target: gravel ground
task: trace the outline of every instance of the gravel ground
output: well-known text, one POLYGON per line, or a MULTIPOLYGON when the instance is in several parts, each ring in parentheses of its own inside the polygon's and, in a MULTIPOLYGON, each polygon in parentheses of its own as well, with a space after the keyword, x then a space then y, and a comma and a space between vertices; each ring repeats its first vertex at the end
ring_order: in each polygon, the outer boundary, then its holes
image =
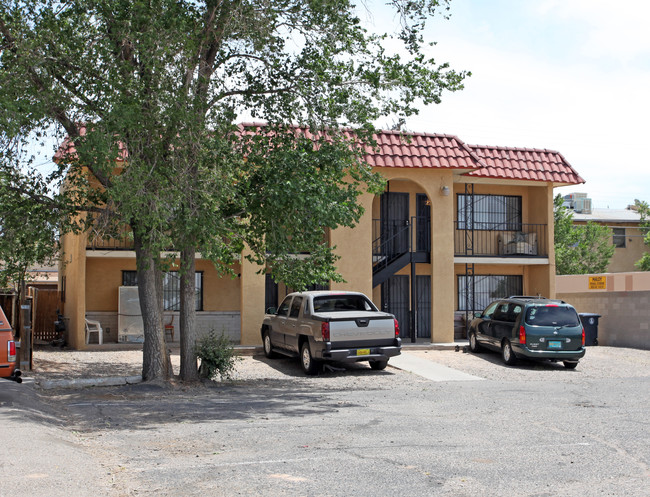
POLYGON ((408 353, 427 358, 444 365, 489 380, 498 380, 561 381, 571 383, 578 377, 585 380, 590 379, 645 377, 650 376, 650 351, 625 348, 598 346, 588 348, 585 356, 574 371, 567 370, 561 362, 555 363, 548 362, 520 361, 513 367, 508 367, 503 364, 499 353, 487 351, 478 354, 466 353, 456 353, 452 351, 413 351, 408 353))
MULTIPOLYGON (((570 383, 577 379, 576 374, 582 379, 637 377, 650 377, 650 351, 599 346, 589 348, 575 371, 568 371, 559 363, 521 361, 514 367, 503 366, 499 354, 490 352, 475 354, 459 352, 452 350, 404 350, 403 354, 411 354, 489 380, 501 380, 560 381, 570 383)), ((133 376, 141 374, 142 360, 142 349, 75 351, 43 347, 34 351, 34 370, 25 375, 39 381, 45 379, 51 380, 121 376, 133 376)), ((237 362, 234 381, 301 379, 306 382, 319 380, 305 377, 296 359, 283 358, 270 360, 262 356, 241 356, 237 362)), ((352 382, 357 375, 349 374, 369 369, 365 362, 351 365, 337 364, 320 376, 337 379, 336 383, 345 382, 346 377, 352 382)), ((179 351, 175 350, 171 356, 174 373, 178 374, 180 362, 179 351)), ((390 367, 385 371, 391 375, 408 375, 412 374, 390 367)))

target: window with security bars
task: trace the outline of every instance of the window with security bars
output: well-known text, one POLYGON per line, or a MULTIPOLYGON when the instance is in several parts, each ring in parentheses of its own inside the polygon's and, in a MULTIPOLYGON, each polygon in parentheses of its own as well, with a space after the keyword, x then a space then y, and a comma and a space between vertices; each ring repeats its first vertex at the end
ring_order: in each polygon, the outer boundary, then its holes
POLYGON ((484 195, 476 195, 459 194, 457 198, 458 229, 517 231, 522 231, 522 196, 484 195))
MULTIPOLYGON (((164 311, 180 311, 180 274, 176 271, 164 273, 163 278, 163 299, 164 311)), ((203 310, 203 291, 202 286, 203 272, 195 272, 195 309, 199 311, 203 310)), ((137 271, 122 271, 122 286, 137 286, 137 271)))
POLYGON ((618 248, 626 248, 626 233, 625 228, 612 228, 613 234, 613 245, 618 248))
POLYGON ((490 304, 493 300, 523 293, 523 278, 519 275, 474 275, 472 276, 458 275, 458 310, 465 311, 477 311, 482 310, 490 304))

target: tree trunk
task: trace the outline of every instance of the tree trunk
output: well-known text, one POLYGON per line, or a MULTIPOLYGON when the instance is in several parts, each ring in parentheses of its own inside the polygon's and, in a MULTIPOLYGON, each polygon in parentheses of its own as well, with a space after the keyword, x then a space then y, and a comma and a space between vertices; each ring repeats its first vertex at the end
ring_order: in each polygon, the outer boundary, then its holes
POLYGON ((195 276, 195 247, 187 247, 181 251, 180 272, 181 299, 180 304, 180 380, 187 382, 198 381, 197 357, 195 352, 196 332, 195 276))
POLYGON ((138 292, 144 327, 143 366, 142 376, 144 381, 169 381, 171 374, 168 354, 165 345, 161 306, 155 278, 160 274, 156 267, 155 258, 149 249, 145 248, 141 238, 134 228, 134 241, 137 265, 138 292))

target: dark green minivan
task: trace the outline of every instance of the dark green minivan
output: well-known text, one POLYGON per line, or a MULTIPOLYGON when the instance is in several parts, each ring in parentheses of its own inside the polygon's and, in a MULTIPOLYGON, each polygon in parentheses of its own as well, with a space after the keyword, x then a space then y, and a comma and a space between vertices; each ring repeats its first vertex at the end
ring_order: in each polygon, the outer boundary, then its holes
POLYGON ((501 352, 503 360, 508 365, 514 364, 517 358, 560 360, 567 369, 574 369, 585 354, 585 332, 575 308, 564 301, 535 297, 520 297, 516 296, 492 302, 484 311, 476 313, 470 325, 468 338, 471 352, 479 352, 483 347, 501 352))

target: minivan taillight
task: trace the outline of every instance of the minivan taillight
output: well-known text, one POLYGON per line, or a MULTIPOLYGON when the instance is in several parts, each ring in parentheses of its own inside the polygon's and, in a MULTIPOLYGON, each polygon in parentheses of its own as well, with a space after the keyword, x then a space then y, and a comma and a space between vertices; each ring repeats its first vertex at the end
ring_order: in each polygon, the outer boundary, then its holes
POLYGON ((398 319, 394 319, 394 326, 395 336, 397 339, 400 335, 400 331, 399 324, 397 320, 398 319))
POLYGON ((585 331, 583 326, 582 331, 582 345, 584 348, 586 340, 585 339, 585 331))
POLYGON ((16 345, 15 341, 8 341, 8 349, 7 353, 8 357, 8 362, 15 362, 16 358, 16 345))
POLYGON ((328 322, 322 322, 321 327, 321 332, 323 340, 324 341, 330 341, 330 327, 328 322))
POLYGON ((525 344, 526 342, 526 333, 525 328, 522 324, 520 327, 519 334, 519 340, 520 344, 525 344))

